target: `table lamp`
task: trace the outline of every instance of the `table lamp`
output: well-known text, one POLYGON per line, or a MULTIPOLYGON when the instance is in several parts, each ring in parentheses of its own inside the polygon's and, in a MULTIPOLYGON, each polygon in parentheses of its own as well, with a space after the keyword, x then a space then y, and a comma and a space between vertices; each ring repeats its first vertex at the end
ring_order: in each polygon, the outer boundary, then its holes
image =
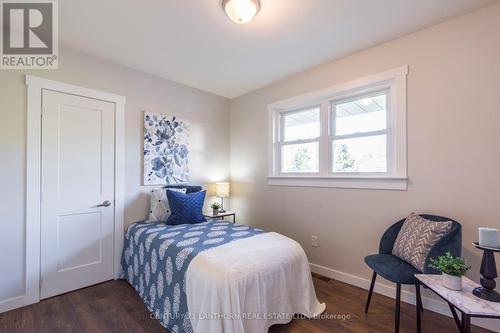
POLYGON ((216 184, 216 197, 222 198, 221 199, 221 208, 218 212, 223 213, 227 212, 224 210, 224 198, 225 198, 229 197, 230 189, 230 184, 227 182, 219 182, 217 183, 216 184))

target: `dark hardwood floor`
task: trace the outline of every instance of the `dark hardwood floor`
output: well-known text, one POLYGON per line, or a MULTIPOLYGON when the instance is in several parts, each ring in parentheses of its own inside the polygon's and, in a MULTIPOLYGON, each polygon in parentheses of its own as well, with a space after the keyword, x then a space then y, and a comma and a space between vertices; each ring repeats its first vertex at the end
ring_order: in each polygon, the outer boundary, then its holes
MULTIPOLYGON (((147 310, 133 288, 124 281, 112 281, 44 300, 37 304, 0 314, 0 332, 10 333, 25 332, 42 333, 75 332, 115 332, 119 333, 130 332, 138 333, 145 332, 167 332, 156 320, 151 319, 147 310)), ((319 300, 327 303, 327 314, 338 314, 338 319, 297 319, 286 325, 274 325, 269 331, 275 333, 292 332, 298 333, 319 332, 393 332, 394 316, 394 301, 390 298, 374 294, 368 316, 364 314, 364 307, 367 291, 356 287, 320 276, 314 276, 314 282, 319 300)), ((423 332, 458 332, 452 319, 426 310, 423 314, 423 332)), ((404 303, 401 307, 401 332, 416 332, 415 307, 404 303)), ((477 333, 490 332, 473 326, 473 332, 477 333)))

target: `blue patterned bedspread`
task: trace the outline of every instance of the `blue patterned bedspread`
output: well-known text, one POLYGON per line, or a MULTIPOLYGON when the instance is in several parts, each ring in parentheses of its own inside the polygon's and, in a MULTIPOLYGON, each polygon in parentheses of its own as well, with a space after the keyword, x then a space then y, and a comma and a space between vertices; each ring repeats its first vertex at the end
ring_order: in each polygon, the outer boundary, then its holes
POLYGON ((137 291, 147 307, 158 318, 162 325, 173 333, 192 332, 192 329, 188 313, 185 280, 187 269, 192 259, 202 251, 228 243, 234 240, 250 237, 265 232, 245 225, 235 224, 219 220, 196 224, 171 226, 160 223, 152 223, 138 222, 129 227, 126 234, 122 259, 122 275, 137 291))

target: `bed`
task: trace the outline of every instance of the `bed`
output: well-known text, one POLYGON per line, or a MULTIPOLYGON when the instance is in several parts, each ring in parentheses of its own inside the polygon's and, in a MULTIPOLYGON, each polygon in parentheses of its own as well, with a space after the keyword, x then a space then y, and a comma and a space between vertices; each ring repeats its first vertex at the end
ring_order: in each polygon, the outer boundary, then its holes
POLYGON ((200 223, 171 226, 161 223, 139 222, 131 225, 126 232, 122 261, 122 275, 136 290, 149 310, 160 323, 171 332, 218 333, 226 332, 243 333, 265 333, 271 325, 290 322, 296 313, 312 318, 322 313, 326 306, 317 300, 307 259, 301 246, 296 242, 280 234, 219 220, 200 223))

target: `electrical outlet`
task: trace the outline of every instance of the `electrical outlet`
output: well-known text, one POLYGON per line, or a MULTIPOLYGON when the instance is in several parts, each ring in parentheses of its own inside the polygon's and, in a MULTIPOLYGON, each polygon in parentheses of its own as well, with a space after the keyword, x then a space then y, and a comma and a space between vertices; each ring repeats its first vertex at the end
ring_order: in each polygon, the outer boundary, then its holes
POLYGON ((318 240, 318 236, 314 236, 314 234, 311 239, 312 241, 312 247, 318 247, 319 245, 318 240))

